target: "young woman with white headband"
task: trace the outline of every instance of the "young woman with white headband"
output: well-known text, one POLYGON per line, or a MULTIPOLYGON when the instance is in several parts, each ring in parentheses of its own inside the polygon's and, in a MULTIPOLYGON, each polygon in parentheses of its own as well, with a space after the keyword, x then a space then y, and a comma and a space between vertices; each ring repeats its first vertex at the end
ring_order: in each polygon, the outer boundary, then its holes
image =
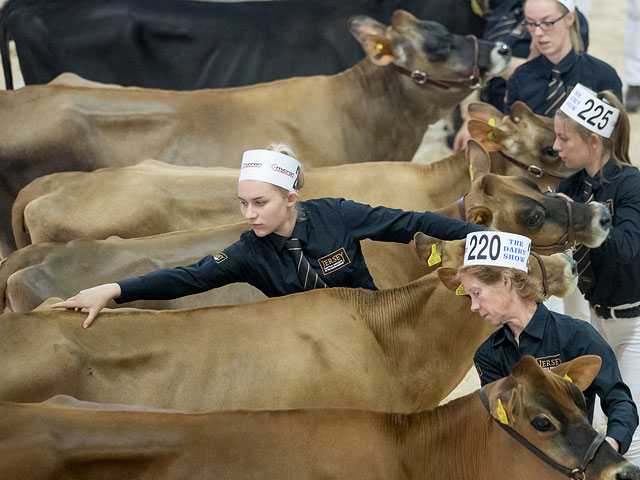
MULTIPOLYGON (((464 287, 464 292, 456 291, 467 295, 471 298, 471 309, 498 328, 475 352, 474 361, 482 386, 507 376, 516 362, 524 355, 532 355, 543 368, 551 368, 582 355, 598 355, 602 360, 601 370, 585 393, 587 417, 592 421, 596 394, 600 397, 602 409, 608 416, 606 439, 618 452, 626 453, 638 424, 638 414, 628 386, 623 381, 614 352, 598 332, 587 322, 548 310, 542 302, 543 296, 541 282, 527 274, 531 242, 529 238, 511 233, 489 231, 472 233, 467 236, 463 267, 457 268, 454 279, 464 287)), ((556 428, 552 418, 548 423, 533 427, 547 430, 556 428)))
POLYGON ((88 308, 89 313, 82 325, 86 328, 111 298, 119 303, 145 299, 171 299, 201 292, 235 282, 248 282, 269 297, 279 296, 316 288, 344 286, 376 289, 360 248, 360 241, 364 239, 409 243, 417 231, 446 240, 462 239, 469 232, 483 230, 487 228, 428 212, 410 212, 382 207, 372 207, 343 199, 325 198, 300 201, 298 190, 302 187, 304 179, 301 165, 285 145, 270 149, 244 152, 238 186, 240 208, 251 230, 243 233, 240 240, 216 255, 210 255, 193 265, 156 271, 140 277, 103 285, 84 290, 65 301, 54 304, 54 308, 88 308))
MULTIPOLYGON (((631 164, 629 154, 630 126, 629 119, 618 97, 608 90, 597 94, 578 84, 553 118, 556 137, 554 146, 567 167, 581 169, 559 185, 558 192, 577 202, 598 201, 608 206, 612 217, 612 228, 601 246, 595 249, 577 248, 573 257, 578 261, 580 277, 579 287, 591 307, 591 322, 611 345, 618 359, 623 378, 631 389, 634 398, 640 398, 640 172, 631 164)), ((640 432, 637 433, 627 456, 632 461, 640 465, 640 432)))

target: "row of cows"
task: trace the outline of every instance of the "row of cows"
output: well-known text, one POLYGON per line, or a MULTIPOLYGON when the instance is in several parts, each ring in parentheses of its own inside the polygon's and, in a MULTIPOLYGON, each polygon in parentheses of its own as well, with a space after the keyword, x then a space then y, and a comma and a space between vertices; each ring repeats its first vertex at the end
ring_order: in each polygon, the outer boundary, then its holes
MULTIPOLYGON (((49 84, 0 93, 0 104, 14 120, 0 133, 3 205, 0 338, 0 469, 4 478, 449 478, 563 478, 563 474, 526 450, 489 419, 506 415, 509 426, 559 464, 575 469, 596 436, 576 401, 576 388, 587 388, 599 368, 599 359, 582 358, 546 373, 525 357, 508 377, 475 394, 436 408, 468 371, 474 351, 493 328, 470 310, 468 297, 456 294, 455 268, 461 265, 465 241, 446 242, 417 233, 411 246, 366 241, 362 248, 379 291, 335 287, 262 300, 245 285, 234 285, 176 302, 134 304, 149 310, 123 309, 102 312, 90 330, 80 328, 85 313, 33 308, 49 297, 70 295, 82 288, 188 262, 228 246, 239 234, 235 188, 240 152, 279 140, 289 143, 309 168, 303 197, 341 196, 376 205, 432 211, 532 237, 533 249, 546 254, 530 264, 530 273, 552 295, 564 296, 576 286, 575 263, 560 252, 569 247, 568 238, 595 248, 605 239, 611 224, 607 209, 599 205, 572 205, 541 192, 569 173, 552 151, 553 133, 549 122, 518 104, 507 117, 480 103, 471 107, 473 140, 464 152, 427 166, 409 162, 426 127, 471 92, 470 74, 483 81, 505 68, 510 54, 503 46, 449 34, 442 27, 397 10, 389 27, 365 16, 352 19, 349 27, 369 57, 340 75, 292 79, 244 88, 177 92, 99 84, 66 75, 49 84), (561 435, 537 431, 533 420, 541 415, 558 419, 561 435), (417 82, 403 71, 422 70, 435 84, 417 82), (504 466, 504 453, 519 460, 504 466)), ((590 479, 640 478, 640 471, 604 444, 585 468, 590 479)))

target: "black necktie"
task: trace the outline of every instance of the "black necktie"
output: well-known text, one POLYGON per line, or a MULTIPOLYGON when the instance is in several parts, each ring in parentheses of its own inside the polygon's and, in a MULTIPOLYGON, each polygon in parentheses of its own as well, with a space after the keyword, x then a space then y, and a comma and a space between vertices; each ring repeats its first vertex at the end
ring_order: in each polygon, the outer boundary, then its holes
POLYGON ((551 77, 549 82, 547 91, 548 93, 545 102, 545 107, 544 116, 550 116, 554 114, 556 109, 560 106, 560 103, 564 98, 566 94, 566 89, 561 77, 560 71, 556 69, 551 69, 551 77))
POLYGON ((504 35, 508 34, 517 26, 520 21, 519 17, 521 12, 520 9, 516 9, 499 18, 501 19, 498 22, 490 28, 486 38, 493 41, 498 39, 504 35))
MULTIPOLYGON (((595 285, 595 277, 591 263, 590 254, 591 249, 581 244, 574 250, 573 257, 577 264, 579 276, 578 281, 578 288, 583 294, 587 294, 595 285)), ((584 185, 584 189, 579 200, 583 203, 588 203, 592 201, 594 197, 591 183, 585 180, 584 185)))
POLYGON ((300 240, 296 238, 292 238, 286 241, 285 245, 288 251, 293 255, 296 262, 297 272, 303 287, 303 290, 309 290, 317 288, 326 288, 326 284, 312 268, 302 252, 302 245, 300 240))

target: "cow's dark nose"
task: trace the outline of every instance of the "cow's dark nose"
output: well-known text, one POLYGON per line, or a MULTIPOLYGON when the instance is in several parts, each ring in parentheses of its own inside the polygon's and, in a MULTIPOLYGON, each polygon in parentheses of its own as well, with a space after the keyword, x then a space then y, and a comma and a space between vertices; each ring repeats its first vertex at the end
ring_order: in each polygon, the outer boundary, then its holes
POLYGON ((503 43, 499 46, 498 51, 498 53, 501 55, 505 56, 510 54, 510 47, 507 45, 503 43))
POLYGON ((611 228, 612 221, 611 216, 608 210, 607 210, 605 214, 603 216, 600 221, 601 226, 606 229, 607 229, 611 228))
POLYGON ((578 265, 576 261, 572 258, 571 260, 572 268, 572 275, 574 278, 578 276, 578 265))
POLYGON ((635 480, 640 479, 640 468, 634 465, 627 467, 622 471, 616 473, 615 480, 635 480))

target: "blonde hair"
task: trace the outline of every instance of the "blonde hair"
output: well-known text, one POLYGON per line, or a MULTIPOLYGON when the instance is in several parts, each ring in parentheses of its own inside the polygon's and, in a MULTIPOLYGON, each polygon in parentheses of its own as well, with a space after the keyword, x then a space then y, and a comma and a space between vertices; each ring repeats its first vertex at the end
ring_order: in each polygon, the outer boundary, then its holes
MULTIPOLYGON (((617 121, 610 138, 600 136, 603 144, 603 153, 612 157, 618 166, 631 165, 629 152, 630 140, 630 123, 628 115, 622 103, 614 93, 610 90, 606 90, 597 94, 597 97, 619 110, 620 114, 617 121)), ((572 128, 579 136, 583 142, 588 143, 593 132, 571 118, 559 108, 554 115, 566 122, 569 121, 572 128)), ((600 172, 602 176, 602 167, 600 172)))
POLYGON ((544 300, 542 282, 536 278, 529 275, 523 271, 518 269, 494 266, 482 265, 470 265, 457 268, 456 281, 461 282, 464 278, 473 277, 478 280, 487 285, 494 285, 502 281, 505 277, 510 279, 512 285, 517 293, 523 300, 535 302, 540 302, 544 300))
MULTIPOLYGON (((274 151, 288 156, 298 160, 291 147, 284 143, 277 143, 273 142, 268 147, 267 145, 266 150, 274 151)), ((304 171, 302 163, 300 165, 300 170, 297 178, 294 184, 295 191, 299 194, 299 190, 304 186, 304 171)), ((290 192, 287 189, 273 185, 285 196, 290 192)))
MULTIPOLYGON (((572 47, 576 53, 584 52, 584 45, 580 31, 580 22, 576 10, 573 11, 574 17, 574 21, 570 28, 569 34, 572 47)), ((531 60, 539 56, 540 53, 532 41, 530 47, 530 53, 526 60, 531 60)), ((564 5, 557 1, 556 2, 562 15, 568 14, 569 10, 564 5)), ((523 7, 527 2, 529 0, 524 0, 523 7)))

